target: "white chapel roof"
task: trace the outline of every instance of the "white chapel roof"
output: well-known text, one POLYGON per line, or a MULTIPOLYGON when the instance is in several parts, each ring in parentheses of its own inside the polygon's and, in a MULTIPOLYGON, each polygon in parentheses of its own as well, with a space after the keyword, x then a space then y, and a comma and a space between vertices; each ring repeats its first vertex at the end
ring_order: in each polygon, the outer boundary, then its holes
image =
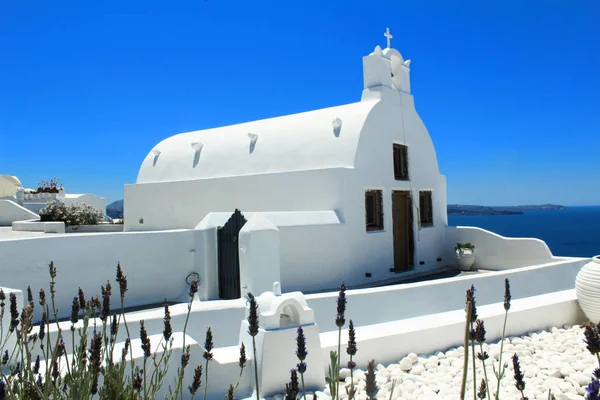
POLYGON ((354 160, 362 128, 376 101, 364 101, 346 105, 206 130, 183 133, 167 138, 154 147, 145 158, 139 171, 137 183, 163 182, 250 175, 343 167, 350 168, 354 166, 354 160), (341 128, 334 133, 334 125, 338 125, 341 120, 341 128))

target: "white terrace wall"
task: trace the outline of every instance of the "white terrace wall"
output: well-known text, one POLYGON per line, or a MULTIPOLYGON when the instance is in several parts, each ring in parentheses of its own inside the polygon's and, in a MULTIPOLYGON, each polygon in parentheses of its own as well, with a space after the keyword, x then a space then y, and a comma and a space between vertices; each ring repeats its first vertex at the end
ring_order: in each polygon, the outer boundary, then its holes
POLYGON ((475 247, 476 261, 474 265, 475 269, 498 270, 506 270, 531 265, 553 262, 565 258, 554 257, 546 243, 542 240, 531 238, 510 238, 504 237, 492 232, 476 227, 448 227, 446 231, 447 242, 448 260, 454 257, 453 251, 454 245, 458 242, 471 242, 475 247))
MULTIPOLYGON (((100 286, 110 280, 113 287, 113 293, 118 293, 118 288, 115 283, 116 267, 119 261, 128 279, 127 305, 132 306, 162 302, 165 298, 172 300, 186 297, 188 289, 185 278, 192 272, 196 272, 203 260, 196 256, 203 254, 203 247, 202 233, 186 230, 176 231, 120 233, 58 234, 31 238, 0 240, 0 269, 2 273, 2 284, 25 291, 29 284, 35 294, 43 287, 48 294, 48 262, 53 261, 58 271, 56 280, 57 306, 61 316, 69 316, 72 300, 80 286, 89 297, 100 293, 100 286)), ((113 301, 117 301, 118 295, 113 297, 113 301)))
MULTIPOLYGON (((382 287, 351 290, 347 292, 347 319, 351 317, 357 326, 368 325, 455 310, 464 308, 466 290, 473 284, 476 289, 476 300, 478 305, 490 304, 502 301, 504 293, 504 279, 509 279, 513 298, 517 299, 565 290, 574 289, 576 274, 590 260, 583 258, 572 258, 545 264, 494 272, 382 287)), ((335 330, 334 318, 337 293, 307 294, 306 299, 309 306, 315 310, 315 319, 323 331, 335 330)))
POLYGON ((18 221, 32 219, 39 219, 39 216, 33 212, 17 204, 16 202, 8 200, 0 200, 0 226, 11 226, 13 222, 18 221))
MULTIPOLYGON (((373 325, 465 309, 465 291, 473 284, 476 288, 476 297, 478 306, 503 302, 504 279, 510 279, 513 299, 519 299, 566 290, 574 290, 575 275, 589 259, 573 259, 571 260, 517 269, 510 271, 502 271, 408 284, 395 285, 376 288, 348 290, 346 319, 352 319, 357 327, 373 325)), ((240 322, 245 318, 246 299, 194 302, 187 333, 201 343, 208 327, 212 328, 218 347, 237 345, 240 322)), ((322 333, 338 330, 334 323, 337 292, 330 293, 310 294, 305 296, 308 306, 314 310, 315 320, 322 333)), ((139 331, 139 321, 143 319, 149 332, 155 333, 163 330, 163 309, 157 309, 132 313, 127 319, 131 331, 139 331)), ((185 304, 171 306, 172 323, 174 331, 183 331, 187 309, 185 304)), ((283 292, 290 292, 286 287, 282 286, 283 292)), ((126 340, 124 335, 118 340, 126 340)), ((68 329, 68 324, 63 328, 68 329)))

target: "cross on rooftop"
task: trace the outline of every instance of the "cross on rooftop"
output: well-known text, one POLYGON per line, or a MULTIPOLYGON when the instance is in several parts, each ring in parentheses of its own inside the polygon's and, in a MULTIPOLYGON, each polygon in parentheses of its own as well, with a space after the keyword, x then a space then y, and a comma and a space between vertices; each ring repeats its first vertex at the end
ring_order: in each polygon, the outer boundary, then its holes
POLYGON ((391 40, 393 37, 390 32, 389 28, 390 27, 386 28, 386 33, 385 31, 384 35, 387 39, 387 48, 391 48, 391 40))

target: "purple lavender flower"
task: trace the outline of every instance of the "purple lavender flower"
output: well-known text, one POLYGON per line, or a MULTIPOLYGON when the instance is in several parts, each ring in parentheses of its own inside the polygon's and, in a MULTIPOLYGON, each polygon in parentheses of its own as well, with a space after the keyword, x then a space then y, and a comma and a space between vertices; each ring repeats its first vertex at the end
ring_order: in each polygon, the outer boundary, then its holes
POLYGON ((80 309, 79 304, 78 298, 76 295, 73 300, 71 314, 71 324, 72 322, 71 330, 75 330, 74 325, 78 322, 79 318, 78 317, 80 309))
POLYGON ((347 354, 351 356, 352 356, 356 355, 357 351, 357 347, 356 342, 354 325, 352 320, 350 320, 349 323, 348 336, 349 336, 347 348, 347 354))
POLYGON ((254 296, 249 291, 248 295, 250 302, 248 321, 249 327, 248 333, 253 337, 257 335, 259 331, 258 307, 258 304, 254 296))
POLYGON ((366 386, 365 390, 369 400, 375 400, 378 390, 375 373, 375 360, 369 361, 366 376, 366 386))
POLYGON ((600 400, 600 381, 596 378, 594 376, 590 382, 587 387, 586 390, 586 395, 585 399, 588 400, 600 400))
POLYGON ((522 392, 525 388, 525 384, 519 361, 518 355, 515 353, 512 358, 513 364, 515 382, 515 386, 518 390, 522 392))
POLYGON ((243 341, 240 347, 240 354, 238 363, 239 367, 243 369, 246 366, 247 360, 245 348, 243 341))
POLYGON ((587 346, 586 346, 589 351, 593 355, 600 353, 600 335, 599 331, 598 326, 590 322, 586 322, 588 323, 583 324, 584 332, 584 341, 587 346))
POLYGON ((476 322, 474 340, 481 344, 485 342, 485 338, 486 332, 483 321, 478 319, 476 322))
POLYGON ((485 379, 482 379, 480 386, 477 393, 477 397, 480 399, 485 399, 486 397, 487 388, 486 384, 485 379))
POLYGON ((346 304, 347 302, 345 293, 347 288, 343 281, 342 282, 337 300, 337 313, 335 322, 338 327, 339 328, 343 327, 345 323, 345 316, 346 304))
POLYGON ((297 400, 297 397, 299 392, 299 388, 297 372, 294 368, 290 372, 290 382, 286 384, 286 389, 285 400, 297 400))
POLYGON ((468 306, 470 304, 471 317, 471 321, 469 322, 474 323, 477 319, 477 314, 475 296, 475 290, 476 292, 474 285, 471 285, 470 289, 467 290, 466 295, 466 302, 468 306))
POLYGON ((205 350, 203 354, 203 357, 208 361, 212 359, 213 357, 212 349, 214 348, 212 331, 210 327, 208 327, 206 333, 205 343, 204 346, 205 350))
POLYGON ((140 331, 141 347, 144 353, 144 357, 151 357, 151 343, 144 325, 144 321, 142 319, 140 322, 140 331))
POLYGON ((127 278, 123 273, 120 263, 117 264, 117 269, 116 280, 119 285, 120 293, 121 298, 124 298, 125 293, 128 289, 127 284, 127 278))
POLYGON ((203 366, 199 365, 195 368, 193 381, 192 383, 188 388, 191 394, 193 395, 197 392, 201 385, 202 371, 203 373, 202 367, 203 366))
POLYGON ((298 358, 300 361, 304 361, 307 355, 306 344, 306 339, 304 335, 303 330, 301 326, 299 326, 297 330, 297 340, 296 338, 297 345, 296 354, 298 358))
POLYGON ((167 300, 165 298, 164 309, 164 321, 163 319, 164 326, 163 335, 165 339, 165 342, 168 342, 172 335, 172 331, 171 318, 169 307, 167 300))
POLYGON ((510 288, 510 284, 508 279, 505 279, 505 283, 504 302, 504 307, 507 312, 510 308, 511 295, 510 288))

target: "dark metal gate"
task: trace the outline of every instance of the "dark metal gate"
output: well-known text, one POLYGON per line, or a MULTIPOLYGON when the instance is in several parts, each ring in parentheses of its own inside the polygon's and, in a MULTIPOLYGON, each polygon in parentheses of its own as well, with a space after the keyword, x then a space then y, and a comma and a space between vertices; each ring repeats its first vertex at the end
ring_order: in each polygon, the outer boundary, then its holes
POLYGON ((219 297, 223 299, 235 299, 241 297, 240 284, 239 253, 238 241, 239 232, 247 221, 237 208, 226 224, 218 229, 218 264, 219 286, 219 297))

